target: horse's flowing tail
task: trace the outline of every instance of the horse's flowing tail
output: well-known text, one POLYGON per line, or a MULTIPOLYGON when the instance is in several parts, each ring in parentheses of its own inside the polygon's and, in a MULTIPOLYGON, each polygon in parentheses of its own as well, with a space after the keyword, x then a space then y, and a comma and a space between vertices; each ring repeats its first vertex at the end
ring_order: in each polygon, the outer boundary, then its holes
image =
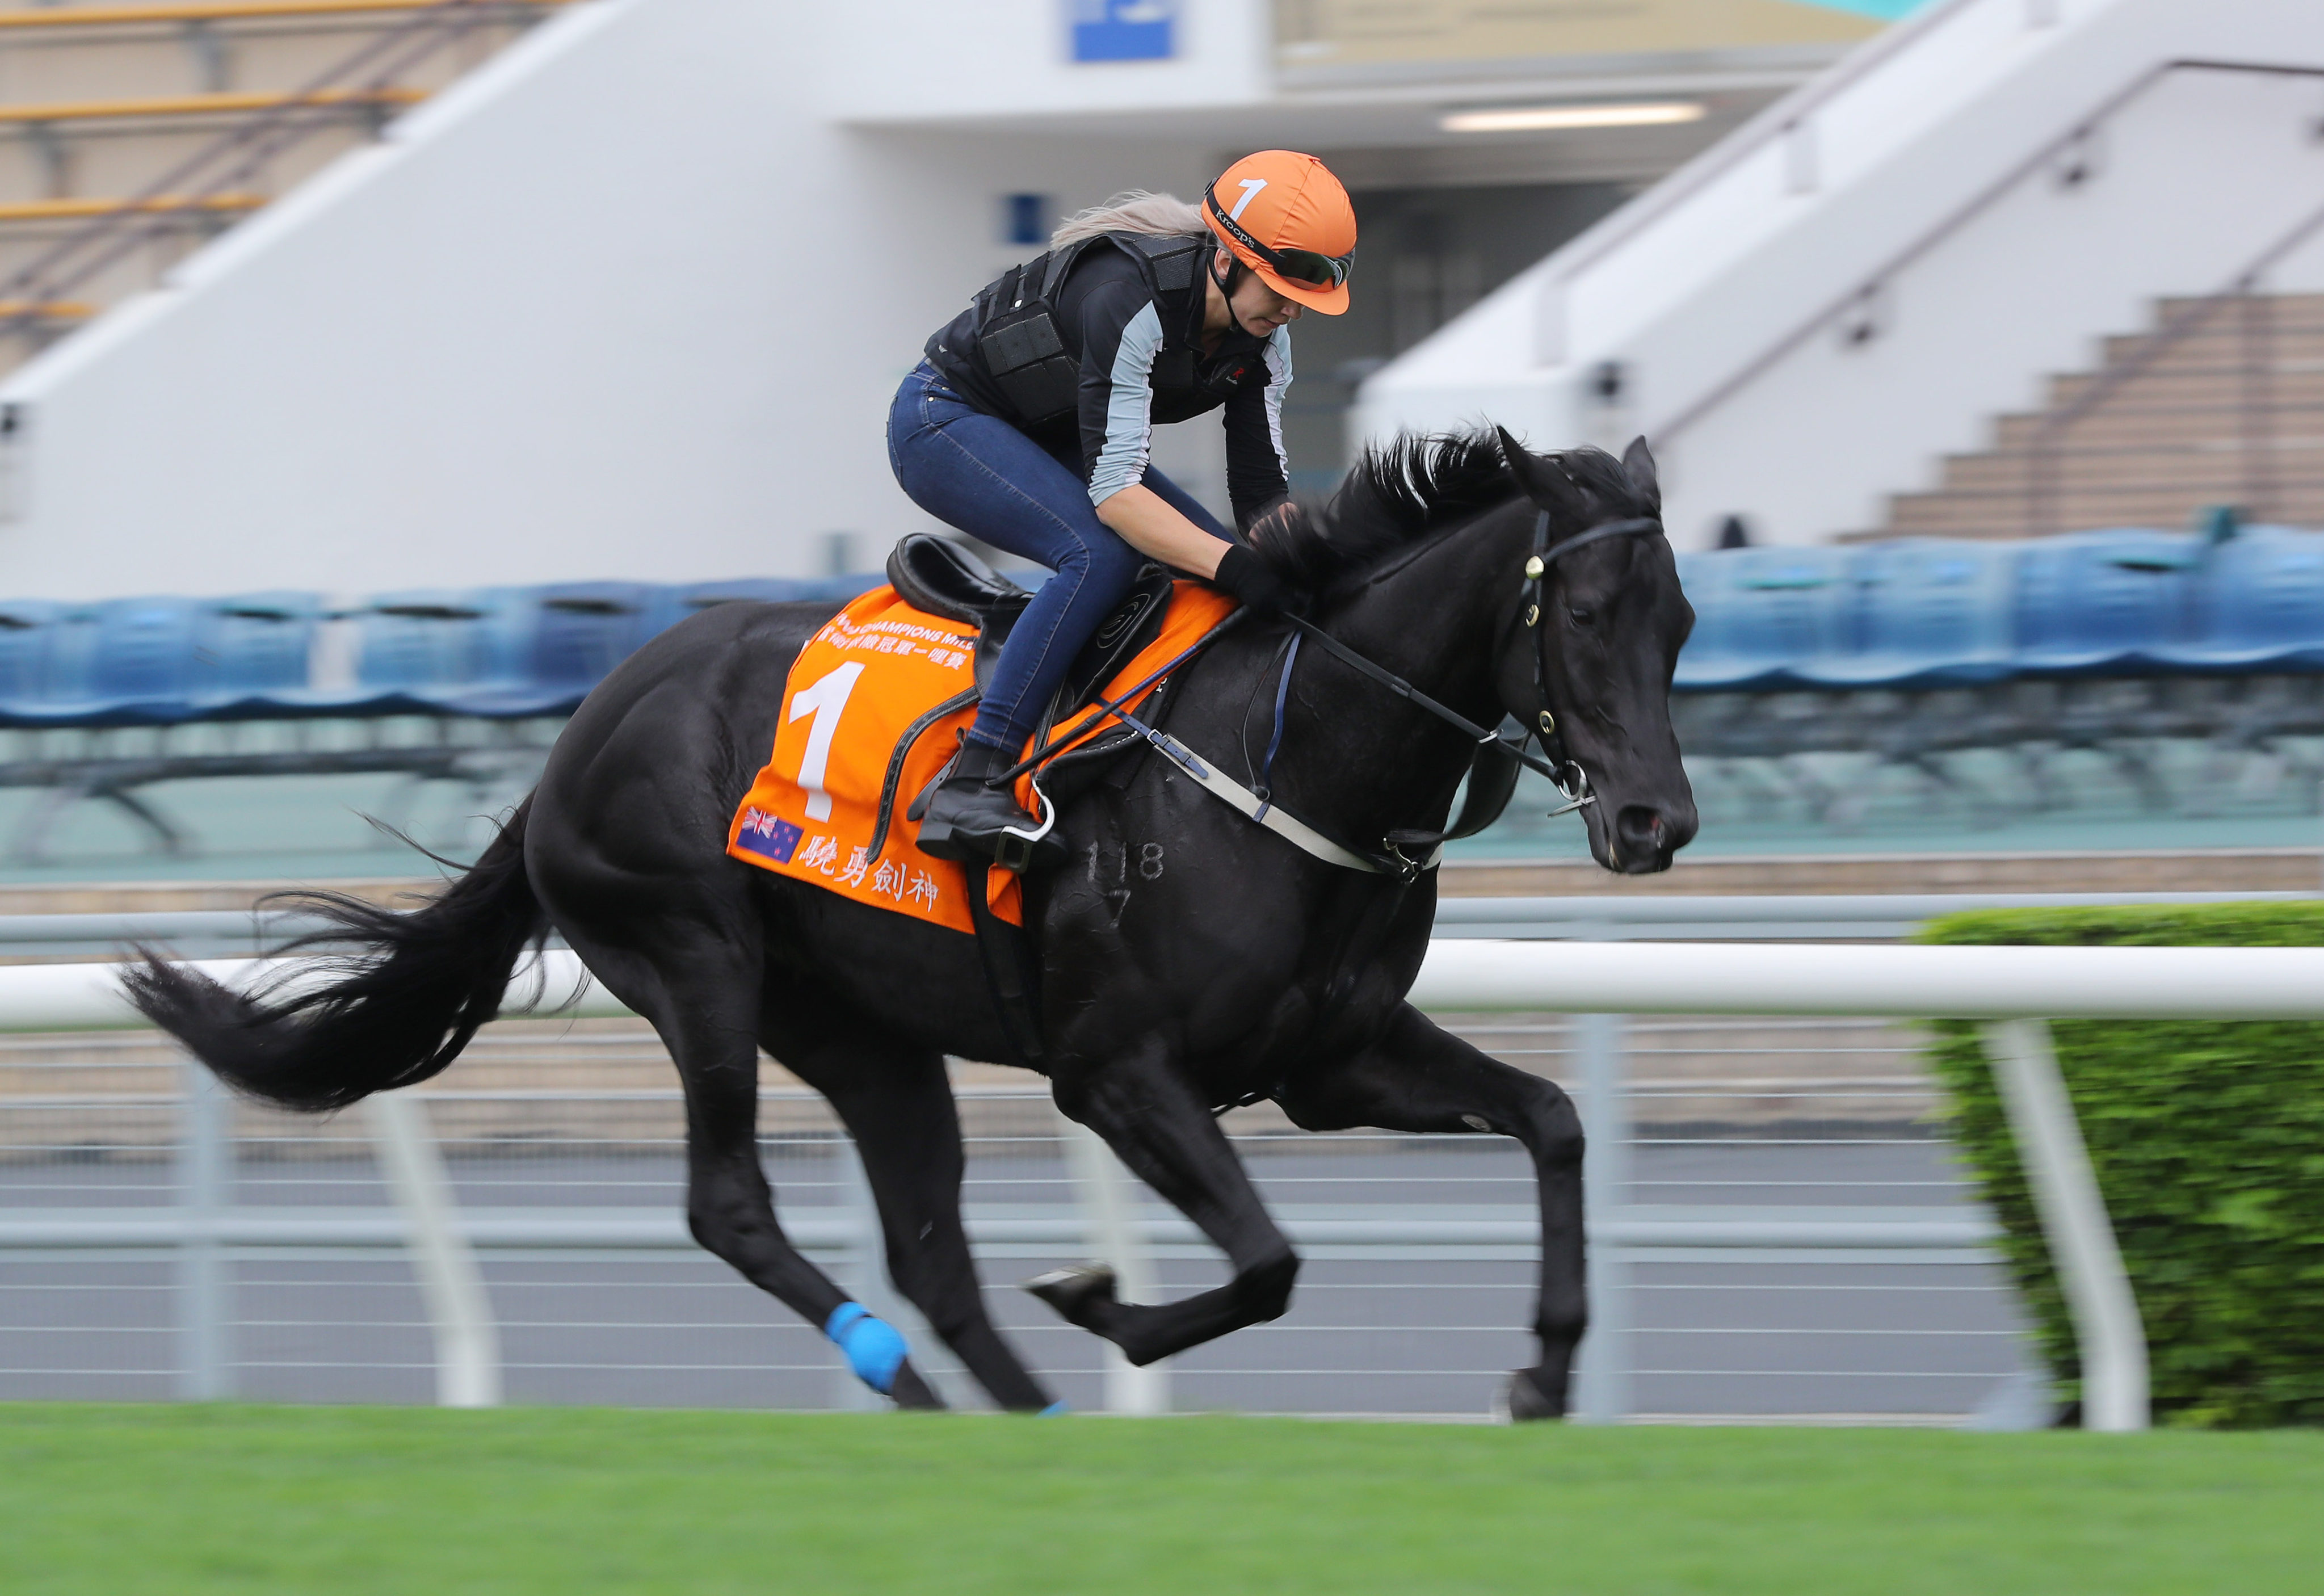
POLYGON ((234 992, 193 966, 168 962, 147 949, 121 976, 134 1004, 154 1024, 173 1035, 234 1090, 288 1109, 318 1112, 344 1108, 374 1093, 430 1079, 454 1061, 480 1026, 495 1017, 519 959, 545 935, 547 921, 525 872, 523 842, 531 799, 528 798, 471 869, 423 909, 402 914, 337 893, 285 894, 285 901, 331 922, 332 928, 290 944, 286 953, 320 943, 355 951, 318 956, 321 980, 311 968, 254 995, 234 992))

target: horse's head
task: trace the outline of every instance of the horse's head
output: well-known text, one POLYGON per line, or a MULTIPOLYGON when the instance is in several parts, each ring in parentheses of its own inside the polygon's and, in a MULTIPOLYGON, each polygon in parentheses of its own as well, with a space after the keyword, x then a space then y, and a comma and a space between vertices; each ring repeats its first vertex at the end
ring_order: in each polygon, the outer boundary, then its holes
POLYGON ((1697 831, 1697 812, 1670 718, 1668 696, 1676 660, 1695 618, 1679 584, 1673 550, 1659 524, 1660 497, 1655 465, 1643 438, 1632 442, 1620 461, 1591 447, 1545 457, 1530 454, 1504 431, 1499 436, 1508 466, 1536 510, 1546 515, 1518 604, 1496 665, 1503 706, 1539 733, 1551 756, 1577 765, 1595 799, 1582 809, 1593 854, 1605 868, 1630 874, 1660 872, 1697 831), (1591 539, 1592 530, 1639 521, 1653 523, 1591 539))

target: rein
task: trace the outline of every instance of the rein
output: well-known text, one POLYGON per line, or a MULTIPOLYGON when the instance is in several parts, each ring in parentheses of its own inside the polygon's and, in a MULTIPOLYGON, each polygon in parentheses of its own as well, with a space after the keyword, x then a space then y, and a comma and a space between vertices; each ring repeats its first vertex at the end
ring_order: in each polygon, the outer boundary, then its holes
MULTIPOLYGON (((1038 784, 1038 772, 1110 715, 1185 775, 1259 825, 1328 863, 1408 881, 1437 863, 1444 842, 1473 835, 1491 823, 1507 805, 1519 765, 1546 778, 1567 801, 1547 813, 1552 818, 1595 803, 1583 767, 1569 756, 1549 705, 1545 636, 1531 649, 1538 723, 1513 742, 1461 715, 1301 616, 1286 616, 1296 629, 1285 650, 1274 703, 1274 727, 1256 792, 1235 781, 1177 740, 1130 711, 1128 705, 1247 617, 1249 611, 1236 610, 1146 679, 1082 719, 1081 727, 1058 743, 1043 745, 998 779, 1030 772, 1044 812, 1038 832, 1024 835, 1029 844, 1046 835, 1056 820, 1056 811, 1038 784), (1388 834, 1382 853, 1363 853, 1342 844, 1285 812, 1273 800, 1270 778, 1282 739, 1289 682, 1303 636, 1368 678, 1470 737, 1480 751, 1471 767, 1470 797, 1453 826, 1442 832, 1397 831, 1388 834), (1503 777, 1483 777, 1481 755, 1489 751, 1512 762, 1503 777), (1537 737, 1547 758, 1536 756, 1527 745, 1537 737), (1426 857, 1414 860, 1405 849, 1428 847, 1426 857)), ((1618 537, 1662 530, 1659 518, 1638 517, 1601 523, 1553 546, 1549 541, 1550 514, 1545 509, 1536 516, 1533 551, 1524 566, 1526 604, 1502 638, 1519 623, 1530 631, 1540 628, 1549 566, 1572 551, 1618 537)))
MULTIPOLYGON (((1513 743, 1453 711, 1391 672, 1343 644, 1310 622, 1296 616, 1287 616, 1293 625, 1334 657, 1429 714, 1462 731, 1481 746, 1495 749, 1563 787, 1555 767, 1531 753, 1524 742, 1513 743)), ((1286 659, 1285 674, 1287 680, 1291 660, 1286 659)), ((1278 693, 1278 717, 1282 697, 1278 693)))

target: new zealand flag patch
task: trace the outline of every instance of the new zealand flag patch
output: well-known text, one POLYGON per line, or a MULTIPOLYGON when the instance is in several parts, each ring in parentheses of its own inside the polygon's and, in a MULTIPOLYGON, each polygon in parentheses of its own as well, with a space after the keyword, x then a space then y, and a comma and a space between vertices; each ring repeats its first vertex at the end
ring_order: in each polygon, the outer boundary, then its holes
POLYGON ((804 834, 800 826, 753 807, 746 810, 735 842, 739 846, 779 863, 789 863, 804 834))

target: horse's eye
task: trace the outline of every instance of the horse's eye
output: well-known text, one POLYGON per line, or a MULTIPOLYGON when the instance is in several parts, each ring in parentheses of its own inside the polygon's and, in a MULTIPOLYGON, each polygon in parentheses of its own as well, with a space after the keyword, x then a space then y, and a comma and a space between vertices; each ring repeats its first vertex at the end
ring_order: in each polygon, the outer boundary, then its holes
POLYGON ((1574 607, 1569 609, 1569 617, 1578 626, 1587 628, 1594 625, 1596 619, 1596 612, 1589 607, 1574 607))

